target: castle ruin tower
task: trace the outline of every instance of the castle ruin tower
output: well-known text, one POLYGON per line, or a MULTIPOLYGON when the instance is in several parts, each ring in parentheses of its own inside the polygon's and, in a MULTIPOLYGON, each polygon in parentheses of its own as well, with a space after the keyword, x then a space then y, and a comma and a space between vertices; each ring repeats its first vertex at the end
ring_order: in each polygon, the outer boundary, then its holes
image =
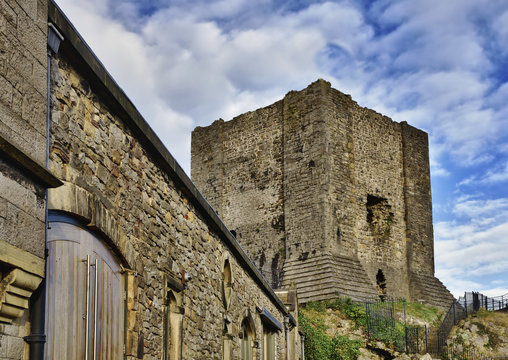
POLYGON ((291 91, 281 100, 267 107, 243 114, 227 122, 218 120, 208 127, 198 127, 193 131, 191 177, 273 287, 287 286, 293 282, 297 285, 300 302, 346 296, 356 300, 370 300, 380 297, 402 297, 447 308, 454 298, 434 275, 434 257, 430 177, 427 134, 403 122, 398 123, 369 109, 361 107, 348 96, 334 89, 325 80, 318 80, 301 91, 291 91))

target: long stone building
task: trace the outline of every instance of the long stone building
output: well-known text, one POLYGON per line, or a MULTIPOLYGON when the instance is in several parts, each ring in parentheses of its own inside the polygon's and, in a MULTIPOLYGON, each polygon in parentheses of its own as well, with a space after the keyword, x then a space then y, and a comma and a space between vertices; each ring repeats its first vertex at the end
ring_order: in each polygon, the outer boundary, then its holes
POLYGON ((398 123, 369 109, 361 107, 348 96, 334 89, 325 80, 318 80, 303 90, 290 92, 281 100, 267 107, 241 115, 227 122, 219 120, 207 127, 194 129, 192 140, 192 178, 251 257, 275 287, 296 284, 301 302, 344 296, 359 300, 370 300, 380 297, 406 298, 448 308, 454 297, 434 275, 434 255, 430 177, 427 134, 403 122, 398 123))
POLYGON ((281 293, 286 303, 282 302, 213 210, 54 2, 45 0, 9 0, 0 2, 0 357, 4 359, 278 359, 302 359, 296 316, 297 306, 295 292, 281 293))

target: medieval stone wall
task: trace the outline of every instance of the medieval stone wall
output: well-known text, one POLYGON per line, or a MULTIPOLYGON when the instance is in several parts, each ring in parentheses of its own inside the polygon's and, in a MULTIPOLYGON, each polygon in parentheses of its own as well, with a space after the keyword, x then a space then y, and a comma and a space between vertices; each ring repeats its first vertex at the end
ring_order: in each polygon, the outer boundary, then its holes
POLYGON ((284 106, 283 110, 284 140, 284 181, 283 185, 284 199, 284 219, 286 234, 286 259, 304 259, 310 256, 314 256, 326 250, 325 244, 320 240, 326 238, 324 210, 329 206, 325 200, 323 191, 327 184, 327 157, 322 155, 326 152, 326 144, 324 140, 326 135, 325 126, 325 120, 322 116, 321 101, 314 101, 320 98, 321 88, 313 87, 301 92, 289 92, 283 102, 284 106))
MULTIPOLYGON (((21 157, 35 166, 45 167, 46 157, 46 76, 47 2, 42 0, 32 2, 9 0, 0 2, 0 246, 2 250, 0 254, 0 280, 4 279, 14 268, 23 268, 21 262, 26 259, 34 259, 40 269, 38 276, 44 276, 44 219, 45 187, 35 179, 18 163, 21 157)), ((29 313, 23 309, 21 318, 4 318, 4 310, 11 305, 4 302, 4 288, 0 293, 0 309, 4 303, 4 308, 0 313, 0 319, 12 321, 11 325, 0 321, 0 359, 21 359, 28 355, 28 346, 22 338, 30 333, 29 313)))
POLYGON ((358 201, 358 207, 355 213, 358 255, 373 283, 378 284, 377 276, 380 269, 386 280, 386 290, 391 296, 408 298, 407 266, 406 268, 405 213, 401 142, 400 125, 368 109, 362 109, 357 107, 354 112, 353 124, 355 167, 354 166, 355 191, 358 201))
POLYGON ((43 0, 33 1, 18 1, 11 0, 0 3, 0 110, 3 118, 0 124, 0 132, 26 154, 42 165, 45 164, 46 130, 46 83, 47 53, 46 48, 47 40, 47 2, 43 0))
POLYGON ((405 123, 401 123, 402 131, 402 141, 404 152, 404 180, 407 224, 408 252, 408 266, 411 272, 425 274, 434 273, 434 249, 432 221, 432 207, 430 174, 429 157, 424 155, 429 153, 427 134, 420 132, 405 123))
POLYGON ((228 122, 218 121, 211 126, 211 132, 202 132, 197 128, 193 135, 199 145, 193 149, 192 158, 193 164, 193 176, 208 179, 199 186, 201 191, 212 196, 207 198, 224 222, 227 223, 244 248, 269 281, 277 282, 277 274, 282 268, 285 251, 282 180, 282 144, 281 103, 277 103, 228 122), (235 194, 234 199, 223 196, 226 194, 235 194), (194 155, 209 154, 203 157, 194 155), (265 239, 272 239, 268 243, 265 239), (275 274, 272 279, 272 270, 275 274))
MULTIPOLYGON (((192 149, 192 179, 214 205, 235 203, 249 208, 249 214, 239 211, 231 212, 224 217, 225 223, 242 234, 239 240, 258 264, 259 250, 274 245, 274 238, 260 236, 245 225, 245 221, 268 225, 267 212, 256 204, 269 202, 267 194, 284 194, 278 200, 284 215, 280 222, 285 224, 280 234, 285 240, 285 262, 291 270, 291 280, 304 282, 303 287, 310 288, 311 279, 298 274, 298 262, 306 262, 305 268, 310 270, 308 259, 316 258, 316 264, 346 263, 346 258, 361 262, 354 267, 363 268, 373 287, 381 294, 409 298, 410 279, 412 272, 433 278, 433 245, 427 134, 404 123, 398 123, 372 110, 360 107, 351 97, 331 88, 329 83, 319 80, 303 90, 290 92, 280 101, 268 107, 236 117, 230 122, 217 122, 206 128, 198 128, 193 132, 192 149), (257 193, 255 202, 240 195, 245 183, 239 179, 244 175, 264 171, 259 165, 265 165, 283 159, 279 167, 283 174, 265 182, 265 193, 257 193), (279 130, 272 133, 259 126, 259 122, 269 112, 271 117, 271 127, 279 130), (234 152, 234 159, 216 150, 232 142, 230 136, 239 140, 234 148, 228 145, 228 152, 234 152), (235 132, 226 136, 224 129, 234 128, 235 132), (331 254, 336 260, 326 260, 331 254), (261 151, 269 145, 269 151, 261 151)), ((338 265, 328 265, 323 271, 338 271, 337 276, 345 277, 344 269, 336 270, 338 265)), ((358 282, 359 278, 342 281, 358 282)))
MULTIPOLYGON (((126 266, 139 274, 131 287, 132 303, 129 307, 128 324, 127 355, 133 359, 140 355, 139 344, 145 359, 161 359, 163 340, 164 278, 170 274, 178 274, 183 270, 192 277, 180 300, 183 308, 183 355, 189 359, 222 359, 225 319, 229 325, 228 338, 231 342, 232 358, 238 358, 240 349, 240 327, 242 319, 249 316, 255 321, 255 358, 260 359, 263 326, 255 308, 267 308, 281 324, 285 314, 276 303, 254 279, 250 270, 234 254, 217 231, 168 172, 162 169, 153 155, 138 139, 122 118, 115 114, 63 54, 52 61, 52 87, 51 168, 58 177, 64 181, 64 186, 50 192, 50 208, 65 211, 86 219, 111 240, 111 245, 125 260, 126 266), (223 301, 223 269, 226 258, 230 262, 232 273, 232 293, 230 306, 227 311, 223 301)), ((284 359, 285 339, 283 331, 276 334, 276 359, 284 359)), ((261 178, 253 179, 250 173, 243 176, 246 192, 260 188, 252 185, 261 178)), ((238 204, 227 204, 218 213, 232 211, 238 204)))

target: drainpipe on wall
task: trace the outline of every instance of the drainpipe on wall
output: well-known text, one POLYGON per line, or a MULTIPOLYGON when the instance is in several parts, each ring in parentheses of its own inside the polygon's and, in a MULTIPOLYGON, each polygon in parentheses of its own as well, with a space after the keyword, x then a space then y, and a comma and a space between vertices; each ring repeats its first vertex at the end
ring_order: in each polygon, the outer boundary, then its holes
MULTIPOLYGON (((46 341, 45 326, 45 314, 46 282, 44 278, 39 287, 33 295, 31 299, 30 313, 31 333, 23 339, 29 344, 29 360, 40 360, 44 359, 44 346, 46 341)), ((48 25, 48 44, 47 61, 47 96, 46 100, 47 104, 46 127, 46 168, 49 168, 50 121, 50 102, 51 96, 50 87, 51 59, 53 55, 57 53, 63 37, 54 26, 50 22, 48 25)), ((49 229, 48 214, 48 191, 46 188, 45 217, 45 238, 44 245, 45 247, 44 256, 47 257, 47 229, 49 229)))

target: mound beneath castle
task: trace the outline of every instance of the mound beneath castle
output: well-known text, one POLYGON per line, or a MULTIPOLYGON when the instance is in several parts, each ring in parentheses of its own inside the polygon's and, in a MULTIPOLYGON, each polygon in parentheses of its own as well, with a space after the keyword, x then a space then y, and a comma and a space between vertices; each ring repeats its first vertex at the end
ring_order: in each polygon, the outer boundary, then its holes
POLYGON ((348 96, 334 89, 325 80, 318 80, 303 90, 290 92, 281 100, 269 106, 236 117, 230 121, 216 120, 211 126, 194 129, 192 137, 192 179, 274 288, 296 284, 300 302, 344 296, 357 300, 371 300, 381 297, 398 297, 448 308, 454 297, 434 275, 434 256, 430 178, 427 134, 403 122, 398 123, 374 111, 360 106, 348 96))

